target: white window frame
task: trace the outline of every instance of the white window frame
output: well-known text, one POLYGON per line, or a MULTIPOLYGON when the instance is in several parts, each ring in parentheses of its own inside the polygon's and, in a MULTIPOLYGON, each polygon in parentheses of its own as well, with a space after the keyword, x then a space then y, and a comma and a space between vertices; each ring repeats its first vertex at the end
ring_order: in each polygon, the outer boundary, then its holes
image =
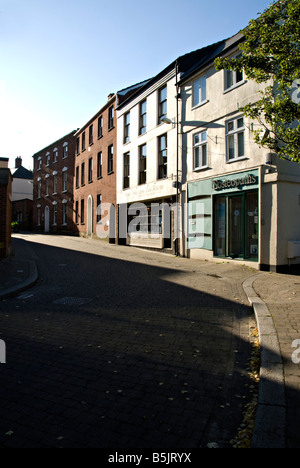
POLYGON ((53 161, 54 163, 58 162, 58 148, 54 148, 53 151, 53 161))
POLYGON ((245 117, 242 115, 230 120, 225 123, 226 135, 226 159, 227 163, 228 163, 243 159, 246 157, 245 152, 245 117), (243 150, 244 148, 243 154, 239 155, 239 135, 243 134, 243 150), (233 141, 234 157, 230 157, 230 149, 233 145, 230 145, 230 140, 233 141), (243 119, 243 126, 239 126, 239 122, 243 119), (233 128, 229 129, 231 124, 233 124, 233 128))
POLYGON ((66 141, 63 145, 63 159, 69 158, 68 157, 68 148, 69 150, 68 144, 66 141))
POLYGON ((57 202, 55 202, 57 201, 53 202, 53 226, 57 226, 57 219, 58 211, 57 202))
POLYGON ((64 199, 62 203, 62 217, 63 215, 62 221, 62 225, 65 226, 67 225, 67 200, 64 199))
POLYGON ((38 193, 37 198, 40 199, 41 197, 41 192, 42 184, 40 176, 37 180, 38 186, 38 193))
POLYGON ((130 119, 131 117, 130 112, 127 112, 124 116, 124 144, 126 144, 130 142, 130 119))
MULTIPOLYGON (((238 81, 238 74, 240 73, 239 71, 227 69, 225 67, 224 72, 224 93, 226 93, 242 85, 246 82, 245 78, 245 74, 243 70, 242 72, 242 79, 238 81), (228 80, 228 76, 229 72, 232 76, 232 83, 229 87, 228 80)), ((235 56, 231 58, 233 58, 237 59, 241 58, 242 54, 238 54, 235 56)))
POLYGON ((192 91, 192 108, 195 108, 204 104, 207 102, 207 79, 206 75, 199 77, 193 82, 192 91))
POLYGON ((57 185, 58 181, 57 178, 57 174, 56 170, 53 174, 53 195, 57 194, 57 185))
POLYGON ((68 174, 67 169, 64 169, 63 172, 63 193, 67 192, 68 186, 68 174))
POLYGON ((46 196, 47 198, 50 194, 50 182, 49 180, 50 176, 48 173, 45 177, 46 181, 46 196))
POLYGON ((202 170, 208 168, 208 149, 207 130, 204 130, 206 131, 199 132, 193 135, 193 171, 197 171, 202 170), (196 164, 196 152, 199 151, 199 159, 201 162, 201 164, 196 164), (205 148, 205 153, 206 161, 204 165, 204 146, 205 148), (199 141, 197 143, 196 140, 197 137, 199 137, 199 141))

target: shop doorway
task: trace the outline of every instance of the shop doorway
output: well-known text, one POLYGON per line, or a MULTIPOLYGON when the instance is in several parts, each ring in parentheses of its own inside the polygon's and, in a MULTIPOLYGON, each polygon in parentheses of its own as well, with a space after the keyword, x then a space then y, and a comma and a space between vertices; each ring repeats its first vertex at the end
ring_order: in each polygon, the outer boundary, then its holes
POLYGON ((258 191, 252 192, 245 192, 237 194, 230 194, 215 197, 214 204, 214 256, 258 261, 258 254, 259 250, 258 239, 258 191))
POLYGON ((44 231, 45 233, 49 233, 50 227, 50 211, 48 206, 45 207, 44 216, 44 231))
POLYGON ((88 197, 87 206, 87 237, 91 237, 93 233, 93 199, 91 195, 88 197))

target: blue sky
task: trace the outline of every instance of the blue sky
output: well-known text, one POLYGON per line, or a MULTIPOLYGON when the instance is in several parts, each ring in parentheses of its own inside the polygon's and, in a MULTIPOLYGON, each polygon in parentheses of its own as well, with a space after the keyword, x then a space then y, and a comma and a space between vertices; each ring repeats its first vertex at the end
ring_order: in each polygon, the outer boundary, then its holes
POLYGON ((31 168, 33 154, 71 131, 82 126, 105 104, 108 94, 154 76, 179 56, 235 34, 272 3, 272 0, 254 0, 247 2, 239 0, 151 0, 147 2, 135 0, 0 0, 0 157, 9 157, 12 166, 16 156, 22 156, 24 166, 31 168))

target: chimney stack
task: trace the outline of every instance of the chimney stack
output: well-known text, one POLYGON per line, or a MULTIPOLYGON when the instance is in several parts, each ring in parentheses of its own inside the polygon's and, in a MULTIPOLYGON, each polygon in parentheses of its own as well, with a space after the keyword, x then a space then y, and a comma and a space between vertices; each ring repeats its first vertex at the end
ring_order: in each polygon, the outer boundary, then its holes
POLYGON ((18 168, 22 166, 22 159, 20 156, 16 158, 15 163, 15 167, 18 168))
POLYGON ((9 158, 2 158, 1 156, 0 161, 0 168, 8 168, 9 158))

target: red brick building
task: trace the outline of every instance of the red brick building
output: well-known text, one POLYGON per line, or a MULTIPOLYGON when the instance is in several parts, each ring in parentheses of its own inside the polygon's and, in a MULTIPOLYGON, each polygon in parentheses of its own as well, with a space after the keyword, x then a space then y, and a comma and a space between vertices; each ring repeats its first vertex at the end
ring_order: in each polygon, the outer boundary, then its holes
POLYGON ((76 135, 76 152, 75 163, 74 196, 75 203, 74 208, 74 221, 81 236, 98 236, 100 225, 112 243, 115 239, 113 224, 110 224, 110 216, 101 216, 101 208, 106 202, 116 207, 116 120, 115 116, 116 100, 116 94, 108 95, 108 101, 95 116, 80 129, 76 135))
POLYGON ((144 83, 140 83, 108 96, 108 102, 76 133, 76 147, 74 189, 74 221, 81 236, 107 238, 112 244, 117 237, 117 221, 118 217, 116 201, 117 145, 117 122, 115 111, 118 105, 144 83))
POLYGON ((73 192, 74 169, 75 149, 76 137, 74 136, 77 130, 75 130, 33 155, 34 160, 33 181, 33 228, 45 232, 71 233, 77 230, 73 220, 74 199, 73 192))
POLYGON ((6 258, 9 254, 10 247, 11 241, 11 222, 12 204, 11 200, 12 186, 12 176, 9 168, 8 167, 8 158, 0 158, 0 258, 6 258))

